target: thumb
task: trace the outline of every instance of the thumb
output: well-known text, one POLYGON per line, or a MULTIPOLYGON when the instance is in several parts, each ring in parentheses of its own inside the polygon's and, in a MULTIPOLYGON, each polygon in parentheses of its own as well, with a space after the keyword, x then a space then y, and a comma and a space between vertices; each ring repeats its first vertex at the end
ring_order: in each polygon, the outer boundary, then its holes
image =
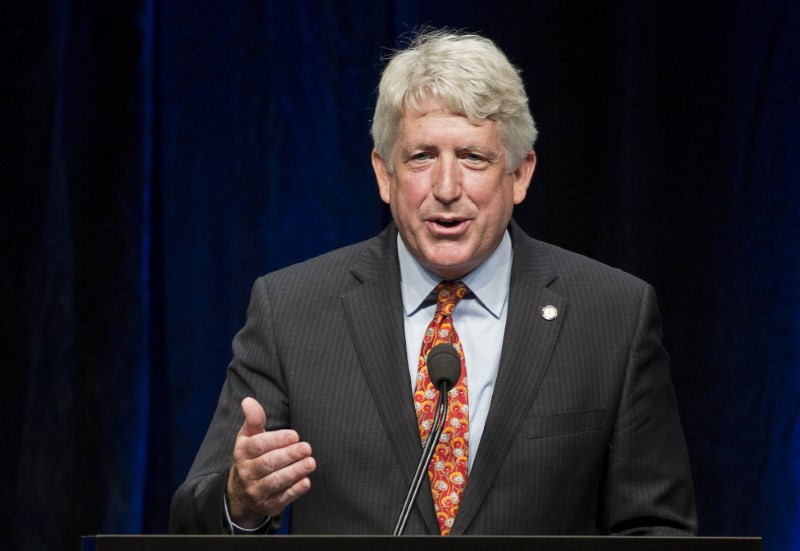
POLYGON ((264 432, 264 428, 266 423, 266 415, 262 406, 254 398, 248 397, 241 402, 241 406, 245 419, 244 423, 239 432, 240 435, 249 437, 264 432))

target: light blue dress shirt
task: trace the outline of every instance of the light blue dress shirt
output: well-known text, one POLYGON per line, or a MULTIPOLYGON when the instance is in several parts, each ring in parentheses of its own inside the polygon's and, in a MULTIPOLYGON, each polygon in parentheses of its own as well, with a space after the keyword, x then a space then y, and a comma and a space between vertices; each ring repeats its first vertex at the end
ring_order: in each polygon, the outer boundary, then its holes
MULTIPOLYGON (((484 263, 460 280, 471 290, 457 305, 452 315, 454 327, 460 338, 464 353, 468 379, 469 427, 469 468, 471 469, 479 446, 491 402, 495 382, 498 370, 506 322, 512 258, 511 236, 506 232, 499 246, 484 263)), ((407 354, 411 391, 414 392, 420 350, 424 333, 435 312, 435 298, 432 294, 434 287, 442 281, 440 277, 421 266, 411 254, 398 234, 398 247, 407 354)))

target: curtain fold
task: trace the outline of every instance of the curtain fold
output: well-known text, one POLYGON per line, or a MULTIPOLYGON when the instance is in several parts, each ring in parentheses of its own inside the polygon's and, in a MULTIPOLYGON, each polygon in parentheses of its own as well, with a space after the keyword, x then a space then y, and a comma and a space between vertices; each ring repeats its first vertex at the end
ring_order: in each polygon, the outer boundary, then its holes
POLYGON ((147 157, 152 154, 146 95, 153 66, 144 46, 152 34, 152 14, 145 2, 130 2, 122 6, 76 2, 58 2, 43 6, 33 5, 12 31, 13 51, 21 57, 13 79, 5 81, 15 102, 11 129, 20 139, 11 150, 10 177, 3 185, 13 187, 3 239, 10 244, 4 279, 4 337, 10 338, 8 360, 14 383, 4 385, 3 397, 15 432, 3 450, 4 478, 10 487, 3 500, 3 516, 10 521, 2 537, 13 549, 75 548, 79 534, 91 531, 138 533, 143 527, 150 377, 147 343, 147 263, 149 171, 147 157))

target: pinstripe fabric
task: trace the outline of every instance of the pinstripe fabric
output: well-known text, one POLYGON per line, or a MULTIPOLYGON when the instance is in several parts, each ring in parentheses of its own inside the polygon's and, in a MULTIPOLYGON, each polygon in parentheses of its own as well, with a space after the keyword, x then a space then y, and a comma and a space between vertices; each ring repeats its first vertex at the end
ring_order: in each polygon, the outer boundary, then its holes
MULTIPOLYGON (((573 534, 618 533, 683 534, 694 532, 696 522, 688 459, 669 377, 667 356, 660 341, 660 321, 653 290, 638 279, 585 258, 528 238, 512 221, 514 255, 506 332, 492 406, 452 534, 573 534), (541 307, 555 306, 559 316, 549 321, 541 316, 541 307)), ((254 286, 246 324, 234 340, 234 353, 215 416, 190 473, 173 500, 171 530, 179 532, 220 532, 223 488, 236 433, 243 422, 238 403, 249 394, 265 405, 269 428, 292 426, 311 444, 318 464, 309 493, 293 505, 293 533, 391 533, 421 451, 411 393, 408 385, 394 225, 377 237, 260 278, 254 286), (364 399, 350 400, 353 391, 364 399)), ((438 528, 430 492, 420 492, 406 533, 437 534, 438 528)))

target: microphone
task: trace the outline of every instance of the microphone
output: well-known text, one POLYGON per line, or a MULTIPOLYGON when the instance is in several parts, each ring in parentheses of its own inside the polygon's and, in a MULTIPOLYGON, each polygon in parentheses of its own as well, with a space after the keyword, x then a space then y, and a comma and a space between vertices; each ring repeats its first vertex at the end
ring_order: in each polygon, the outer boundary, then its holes
POLYGON ((447 393, 457 382, 461 373, 461 360, 455 348, 450 343, 442 343, 433 347, 429 352, 427 358, 428 371, 430 379, 439 392, 439 397, 434 415, 433 426, 425 445, 405 501, 397 522, 393 535, 397 536, 403 534, 414 502, 419 492, 422 480, 427 474, 427 468, 431 460, 434 450, 443 430, 448 406, 448 397, 447 393))
POLYGON ((430 351, 427 357, 428 371, 432 382, 437 389, 441 388, 442 383, 446 383, 446 387, 445 393, 455 386, 461 374, 461 360, 454 346, 448 343, 442 343, 433 347, 430 351))

